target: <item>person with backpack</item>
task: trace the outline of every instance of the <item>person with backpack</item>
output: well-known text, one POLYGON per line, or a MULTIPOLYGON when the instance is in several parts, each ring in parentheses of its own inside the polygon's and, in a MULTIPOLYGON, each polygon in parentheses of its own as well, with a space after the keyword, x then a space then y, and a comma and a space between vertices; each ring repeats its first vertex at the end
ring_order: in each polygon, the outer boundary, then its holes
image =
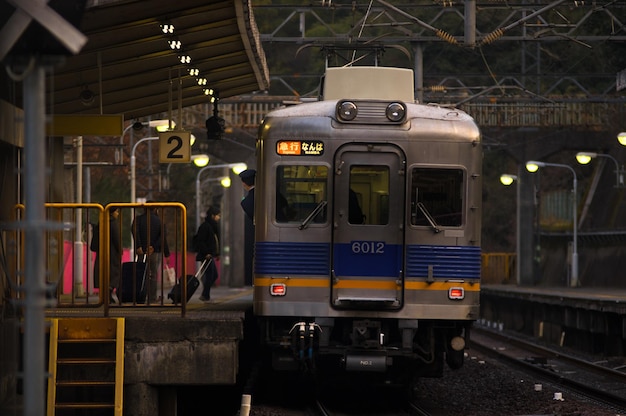
POLYGON ((211 287, 218 278, 218 270, 215 261, 219 259, 220 249, 219 221, 221 216, 221 212, 219 208, 215 206, 210 206, 207 211, 204 222, 200 225, 194 238, 194 244, 197 252, 195 261, 202 262, 209 259, 210 263, 201 278, 203 288, 200 300, 206 302, 210 301, 210 293, 211 287))

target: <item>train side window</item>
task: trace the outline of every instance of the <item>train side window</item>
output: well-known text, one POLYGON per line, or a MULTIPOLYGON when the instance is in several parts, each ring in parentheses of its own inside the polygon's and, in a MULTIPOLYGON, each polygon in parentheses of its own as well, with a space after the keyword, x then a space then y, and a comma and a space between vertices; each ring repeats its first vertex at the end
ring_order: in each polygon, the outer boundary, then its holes
MULTIPOLYGON (((322 201, 328 201, 327 189, 328 173, 328 167, 320 165, 279 165, 276 172, 276 203, 275 220, 279 223, 302 222, 317 206, 322 201)), ((327 219, 327 213, 325 209, 313 219, 313 223, 324 223, 327 219)))
POLYGON ((411 175, 411 224, 419 226, 436 226, 459 227, 463 224, 464 175, 462 169, 422 168, 413 168, 411 175))

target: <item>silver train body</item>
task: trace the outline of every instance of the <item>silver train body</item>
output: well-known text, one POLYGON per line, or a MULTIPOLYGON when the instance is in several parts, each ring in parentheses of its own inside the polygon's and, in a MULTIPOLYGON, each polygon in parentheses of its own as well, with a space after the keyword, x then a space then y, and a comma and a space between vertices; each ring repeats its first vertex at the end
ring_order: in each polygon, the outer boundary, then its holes
POLYGON ((472 321, 479 317, 482 155, 480 132, 472 118, 460 110, 414 103, 411 70, 375 67, 329 69, 323 82, 323 100, 276 109, 267 115, 259 129, 255 213, 254 308, 264 345, 270 350, 274 369, 299 370, 329 366, 337 369, 403 376, 441 377, 445 361, 453 368, 461 367, 472 321))

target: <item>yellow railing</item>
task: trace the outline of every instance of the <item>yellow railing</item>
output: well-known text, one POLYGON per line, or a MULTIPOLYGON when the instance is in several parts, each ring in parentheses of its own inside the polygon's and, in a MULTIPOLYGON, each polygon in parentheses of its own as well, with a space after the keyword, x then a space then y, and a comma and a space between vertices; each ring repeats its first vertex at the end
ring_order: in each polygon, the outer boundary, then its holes
MULTIPOLYGON (((46 291, 50 306, 54 308, 69 308, 76 307, 103 308, 103 316, 108 316, 110 307, 179 307, 184 317, 187 302, 176 304, 166 299, 173 282, 167 281, 162 260, 155 281, 157 294, 144 301, 136 298, 124 303, 111 303, 108 290, 111 276, 111 260, 110 212, 116 208, 119 212, 117 226, 122 242, 124 256, 119 257, 120 283, 123 262, 133 261, 136 250, 131 227, 135 220, 144 209, 153 209, 159 213, 162 230, 172 255, 167 263, 176 271, 176 276, 187 276, 186 207, 177 202, 161 202, 157 203, 112 203, 104 207, 98 204, 45 203, 46 218, 43 224, 44 253, 25 253, 27 233, 21 224, 25 219, 25 205, 17 205, 15 211, 15 225, 9 229, 1 230, 5 244, 6 271, 11 289, 11 300, 21 300, 24 296, 23 289, 27 278, 24 274, 25 263, 43 255, 45 262, 45 273, 46 291), (99 224, 98 243, 98 261, 96 265, 96 253, 90 250, 94 224, 99 224)), ((181 279, 184 294, 186 290, 186 279, 181 279)))
POLYGON ((484 284, 503 284, 514 283, 516 280, 515 271, 516 253, 482 253, 482 267, 481 282, 484 284))

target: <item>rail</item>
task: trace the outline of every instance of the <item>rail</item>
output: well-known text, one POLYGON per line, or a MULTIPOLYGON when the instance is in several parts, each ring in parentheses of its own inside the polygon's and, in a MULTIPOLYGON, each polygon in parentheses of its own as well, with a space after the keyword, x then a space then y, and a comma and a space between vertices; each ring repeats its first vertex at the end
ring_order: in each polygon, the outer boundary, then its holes
MULTIPOLYGON (((20 204, 15 207, 15 221, 2 227, 0 231, 3 243, 0 259, 8 284, 10 301, 16 305, 22 304, 27 276, 24 272, 26 262, 34 256, 43 255, 45 259, 45 296, 47 309, 74 308, 90 308, 108 318, 112 308, 141 308, 168 307, 179 308, 183 317, 187 311, 186 296, 182 297, 183 301, 175 304, 167 299, 168 290, 177 282, 167 279, 166 265, 173 267, 176 276, 186 276, 188 267, 187 260, 186 209, 183 204, 175 202, 153 203, 111 203, 105 207, 99 204, 45 203, 46 219, 44 225, 45 253, 24 253, 26 234, 23 226, 25 206, 20 204), (156 277, 150 278, 149 261, 141 265, 133 261, 143 238, 163 248, 154 253, 149 249, 156 277), (169 253, 169 258, 165 263, 160 257, 169 253), (145 215, 148 211, 156 214, 157 218, 145 215), (114 288, 113 293, 109 293, 108 287, 114 288), (155 234, 161 235, 155 240, 155 234), (145 220, 138 219, 143 215, 145 220)), ((186 295, 186 279, 181 279, 182 291, 186 295)))

